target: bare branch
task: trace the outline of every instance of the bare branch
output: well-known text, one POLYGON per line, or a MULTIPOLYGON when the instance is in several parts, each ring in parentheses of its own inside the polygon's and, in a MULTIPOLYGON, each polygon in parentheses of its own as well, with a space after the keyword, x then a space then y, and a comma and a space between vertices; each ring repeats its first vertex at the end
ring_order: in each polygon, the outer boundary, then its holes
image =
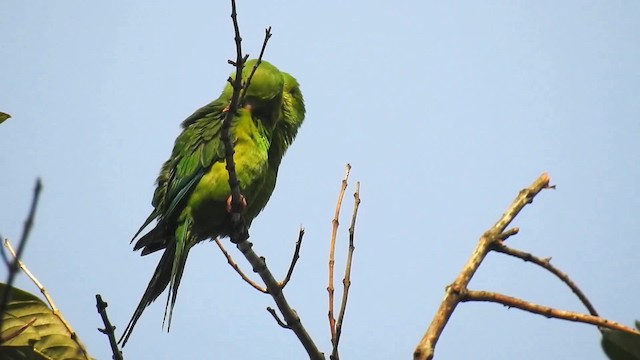
POLYGON ((299 255, 301 247, 302 240, 305 232, 302 226, 299 231, 299 235, 296 244, 291 263, 284 279, 280 284, 280 287, 283 289, 288 283, 291 279, 295 266, 300 257, 299 255))
POLYGON ((334 218, 332 221, 332 230, 330 242, 330 246, 328 268, 328 284, 327 288, 328 294, 328 318, 329 322, 332 345, 334 348, 336 345, 336 327, 334 315, 334 276, 335 254, 335 248, 338 226, 339 228, 339 216, 345 191, 347 187, 347 182, 351 168, 350 164, 346 164, 345 175, 342 181, 335 210, 334 218))
POLYGON ((500 233, 499 240, 501 241, 505 241, 510 237, 518 234, 519 233, 519 229, 518 227, 514 227, 505 231, 501 234, 500 233))
POLYGON ((520 191, 520 192, 513 202, 492 228, 491 228, 482 235, 473 253, 454 282, 447 288, 445 296, 439 308, 430 325, 414 351, 414 360, 423 360, 432 359, 435 351, 435 346, 447 323, 455 309, 461 300, 459 292, 452 289, 465 289, 493 244, 500 239, 506 228, 526 205, 532 202, 535 196, 544 189, 549 188, 549 178, 548 174, 544 173, 528 187, 520 191))
POLYGON ((223 254, 226 258, 228 263, 241 277, 244 281, 257 290, 263 293, 268 294, 267 290, 259 285, 251 279, 244 273, 226 250, 219 239, 220 238, 215 238, 214 240, 223 254))
POLYGON ((285 329, 291 329, 291 327, 284 323, 278 316, 275 310, 276 309, 270 308, 272 307, 267 307, 267 311, 271 314, 278 324, 280 326, 285 329))
POLYGON ((596 316, 567 311, 560 310, 545 306, 540 305, 502 294, 493 292, 481 291, 464 290, 460 292, 462 302, 476 301, 491 302, 498 303, 508 307, 511 307, 537 314, 542 315, 548 318, 555 318, 569 321, 595 325, 597 326, 625 332, 635 335, 640 335, 640 332, 634 329, 618 323, 596 316))
POLYGON ((100 314, 104 324, 105 328, 103 329, 98 328, 99 331, 108 336, 109 341, 112 351, 112 359, 117 360, 123 360, 123 355, 118 346, 114 331, 116 327, 112 325, 108 317, 106 310, 108 304, 102 300, 101 294, 96 294, 96 305, 98 313, 100 314))
MULTIPOLYGON (((249 85, 257 69, 261 63, 268 41, 272 35, 271 31, 271 27, 268 27, 265 31, 265 36, 261 50, 258 58, 245 84, 244 84, 242 92, 240 98, 240 103, 242 103, 245 97, 248 90, 249 85)), ((247 56, 245 59, 249 57, 247 56)))
POLYGON ((353 255, 355 248, 354 243, 355 227, 358 209, 360 204, 360 182, 357 182, 356 186, 356 190, 354 193, 354 206, 352 216, 351 224, 349 228, 349 244, 344 276, 343 281, 343 291, 340 309, 338 319, 336 325, 336 337, 332 352, 331 358, 337 360, 339 359, 338 348, 341 335, 343 322, 345 314, 351 280, 350 279, 353 255))
POLYGON ((523 261, 532 263, 542 267, 553 274, 568 286, 584 305, 592 316, 598 317, 599 315, 596 310, 586 296, 576 284, 571 280, 567 274, 561 271, 550 263, 550 258, 542 259, 531 254, 523 251, 508 247, 504 243, 498 242, 493 245, 492 250, 522 259, 523 261))
POLYGON ((241 251, 253 268, 253 271, 259 274, 266 286, 269 293, 273 298, 284 319, 286 326, 294 332, 302 344, 312 360, 324 360, 324 356, 319 350, 306 330, 303 326, 300 319, 295 310, 291 308, 283 294, 280 284, 275 279, 273 275, 267 267, 263 257, 259 257, 252 249, 252 243, 248 241, 243 241, 237 244, 237 248, 241 251))

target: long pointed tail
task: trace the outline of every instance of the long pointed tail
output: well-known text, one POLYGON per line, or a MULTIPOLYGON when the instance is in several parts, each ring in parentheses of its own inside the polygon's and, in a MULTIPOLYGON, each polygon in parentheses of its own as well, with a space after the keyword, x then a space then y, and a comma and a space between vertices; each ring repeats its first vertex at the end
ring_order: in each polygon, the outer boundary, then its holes
POLYGON ((170 282, 174 265, 175 253, 175 244, 172 244, 167 247, 160 260, 148 285, 143 295, 141 300, 133 314, 131 319, 126 327, 122 336, 119 341, 124 346, 127 342, 137 322, 146 308, 148 306, 159 297, 160 294, 166 289, 170 282))
POLYGON ((192 246, 197 243, 196 239, 192 238, 191 229, 192 219, 188 219, 176 229, 176 234, 174 246, 174 259, 170 282, 169 285, 169 292, 165 309, 165 313, 163 322, 168 319, 167 331, 170 330, 173 311, 177 297, 178 290, 184 270, 189 251, 192 246))

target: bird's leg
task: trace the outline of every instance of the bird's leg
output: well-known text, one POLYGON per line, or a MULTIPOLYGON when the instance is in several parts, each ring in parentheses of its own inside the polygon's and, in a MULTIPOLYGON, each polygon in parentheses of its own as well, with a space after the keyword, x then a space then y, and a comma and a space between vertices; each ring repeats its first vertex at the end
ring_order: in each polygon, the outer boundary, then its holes
MULTIPOLYGON (((251 104, 247 104, 243 106, 240 106, 238 107, 246 109, 250 111, 252 110, 252 108, 251 104)), ((224 113, 225 113, 229 112, 230 106, 231 105, 227 105, 222 111, 224 113)))
MULTIPOLYGON (((226 202, 227 210, 228 213, 232 213, 232 205, 233 199, 231 195, 227 198, 226 202)), ((241 199, 241 209, 239 210, 242 210, 247 207, 247 203, 246 199, 242 194, 240 195, 241 199)))

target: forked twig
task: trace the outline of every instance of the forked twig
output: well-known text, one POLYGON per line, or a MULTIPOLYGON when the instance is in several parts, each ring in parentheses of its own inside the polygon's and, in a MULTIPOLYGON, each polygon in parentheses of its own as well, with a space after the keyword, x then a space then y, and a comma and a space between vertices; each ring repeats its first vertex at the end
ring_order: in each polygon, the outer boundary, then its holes
POLYGON ((568 286, 584 305, 592 316, 598 317, 599 315, 596 310, 586 296, 576 284, 570 279, 568 275, 560 270, 550 263, 550 258, 542 259, 529 253, 509 247, 502 242, 498 242, 493 245, 492 250, 519 258, 526 262, 530 262, 539 266, 549 271, 557 277, 568 286))
POLYGON ((112 325, 108 317, 106 310, 108 303, 104 302, 100 294, 96 294, 96 305, 98 313, 100 314, 103 321, 105 327, 104 329, 98 328, 99 331, 108 336, 109 341, 112 351, 112 359, 117 360, 123 360, 123 355, 118 346, 114 331, 116 327, 112 325))
POLYGON ((302 324, 300 318, 294 309, 291 308, 282 291, 280 285, 266 265, 264 258, 259 256, 253 251, 251 242, 245 240, 237 244, 237 248, 241 251, 247 260, 253 266, 253 271, 259 274, 266 286, 268 292, 274 300, 284 319, 285 328, 292 330, 296 335, 312 360, 324 360, 324 356, 318 349, 313 340, 302 324))
POLYGON ((356 186, 356 190, 354 193, 354 205, 351 222, 349 229, 349 242, 348 253, 345 268, 345 272, 343 280, 343 290, 341 304, 338 318, 336 324, 336 337, 333 346, 331 358, 337 360, 339 359, 338 348, 342 331, 342 327, 347 305, 349 290, 351 283, 351 271, 353 254, 355 249, 354 243, 355 227, 359 205, 360 205, 360 182, 357 182, 356 186))
POLYGON ((482 235, 473 253, 454 282, 447 288, 445 296, 429 327, 418 344, 414 352, 414 360, 427 360, 433 358, 436 344, 443 330, 458 304, 461 302, 460 289, 465 289, 493 244, 502 238, 506 228, 517 215, 527 204, 531 203, 536 195, 542 190, 550 187, 549 183, 550 181, 548 174, 544 173, 528 187, 520 191, 520 192, 513 202, 492 228, 491 228, 482 235))
POLYGON ((247 79, 246 83, 243 85, 243 89, 239 99, 240 103, 242 103, 245 97, 248 90, 248 85, 252 79, 257 69, 261 63, 262 58, 264 54, 268 40, 272 37, 271 28, 272 27, 268 27, 265 31, 265 38, 258 58, 250 74, 247 79))
POLYGON ((334 313, 334 276, 335 254, 335 248, 338 226, 339 228, 339 216, 345 191, 347 187, 347 182, 351 168, 350 164, 346 164, 345 175, 341 183, 341 186, 337 201, 333 220, 332 221, 332 230, 330 244, 328 268, 328 284, 327 288, 328 294, 328 317, 330 329, 332 345, 336 347, 336 329, 334 313))

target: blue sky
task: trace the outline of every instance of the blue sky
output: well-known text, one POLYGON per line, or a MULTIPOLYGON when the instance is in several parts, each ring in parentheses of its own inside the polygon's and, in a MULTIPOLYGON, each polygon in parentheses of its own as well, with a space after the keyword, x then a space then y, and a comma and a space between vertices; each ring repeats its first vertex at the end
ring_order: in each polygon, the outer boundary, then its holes
MULTIPOLYGON (((275 1, 268 4, 239 1, 238 10, 245 51, 257 56, 266 26, 274 30, 264 58, 298 78, 307 103, 307 118, 297 139, 283 161, 275 194, 251 228, 252 242, 276 274, 285 274, 300 224, 307 228, 300 261, 286 295, 321 348, 329 352, 326 288, 327 257, 332 214, 345 163, 352 163, 351 185, 362 184, 350 302, 341 343, 342 358, 408 359, 451 283, 471 253, 480 235, 497 220, 520 189, 547 170, 558 190, 543 192, 513 223, 522 229, 508 244, 544 257, 553 256, 553 263, 570 274, 605 317, 631 325, 640 315, 637 307, 640 195, 640 141, 640 4, 635 2, 555 1, 518 2, 328 1, 314 3, 275 1)), ((158 169, 170 152, 182 119, 218 95, 231 68, 226 61, 235 55, 229 5, 226 1, 157 2, 145 1, 75 2, 11 2, 0 3, 0 110, 14 116, 0 126, 0 233, 14 240, 19 237, 36 175, 42 177, 45 189, 25 258, 96 359, 111 358, 106 338, 94 329, 102 325, 95 308, 94 294, 99 293, 108 301, 110 320, 123 330, 160 256, 138 257, 128 241, 151 210, 150 202, 158 169)), ((161 329, 164 299, 146 310, 125 350, 126 359, 216 358, 261 359, 305 358, 305 353, 293 334, 279 328, 264 309, 273 302, 240 281, 213 243, 203 243, 191 252, 169 335, 161 329)), ((458 307, 435 350, 438 359, 484 358, 501 359, 579 358, 604 359, 595 327, 548 319, 493 304, 468 303, 458 307)), ((496 291, 567 310, 584 310, 574 295, 553 276, 527 263, 490 253, 469 288, 496 291)), ((338 270, 344 261, 349 210, 343 211, 338 270)), ((22 275, 17 286, 38 292, 22 275)), ((247 269, 244 259, 234 250, 235 259, 247 269)))

